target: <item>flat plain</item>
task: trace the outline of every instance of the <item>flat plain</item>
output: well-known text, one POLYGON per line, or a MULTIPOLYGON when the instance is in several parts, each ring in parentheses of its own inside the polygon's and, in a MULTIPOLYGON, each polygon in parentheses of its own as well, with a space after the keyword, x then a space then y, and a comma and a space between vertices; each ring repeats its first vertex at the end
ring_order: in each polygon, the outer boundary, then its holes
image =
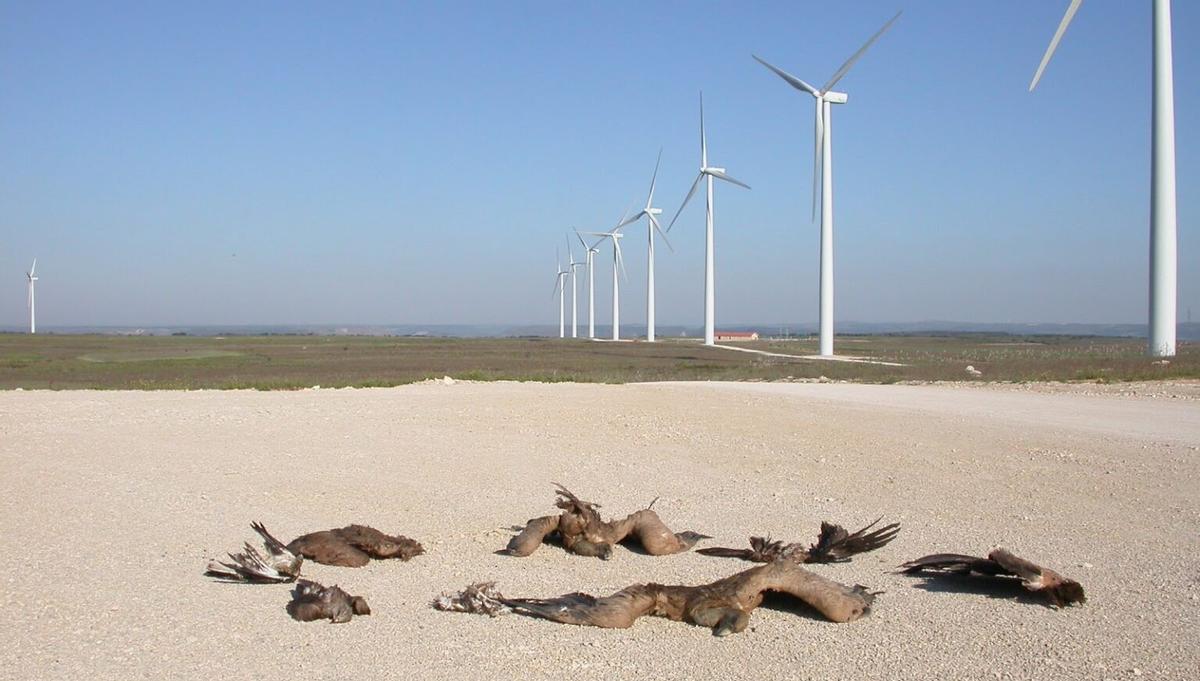
POLYGON ((1143 340, 1121 338, 968 334, 931 336, 839 336, 837 353, 890 364, 820 361, 806 358, 816 353, 816 341, 809 338, 728 344, 761 353, 706 347, 695 340, 670 339, 658 343, 518 338, 477 339, 351 336, 239 336, 217 337, 92 336, 0 334, 0 388, 101 389, 292 389, 308 387, 387 387, 448 375, 457 379, 619 383, 670 380, 773 380, 825 378, 876 383, 915 381, 1117 381, 1200 378, 1200 343, 1180 343, 1178 356, 1163 364, 1145 356, 1143 340), (967 373, 968 365, 980 374, 967 373))
POLYGON ((431 381, 393 388, 273 391, 0 391, 0 563, 5 579, 0 678, 571 678, 1039 679, 1194 678, 1200 661, 1195 635, 1200 619, 1200 496, 1200 385, 1193 381, 1136 384, 884 385, 766 382, 604 384, 431 381), (550 596, 578 590, 602 595, 636 582, 702 584, 751 566, 692 553, 656 558, 619 548, 610 562, 578 557, 548 545, 524 560, 495 554, 526 519, 553 512, 552 481, 560 482, 618 516, 650 503, 672 528, 714 535, 705 545, 741 546, 751 534, 809 542, 824 518, 857 528, 881 516, 904 526, 896 542, 848 563, 813 567, 822 575, 882 592, 868 618, 832 625, 801 607, 779 602, 755 612, 749 631, 719 640, 700 627, 647 617, 625 631, 578 628, 515 616, 496 618, 434 611, 429 604, 440 593, 487 579, 511 596, 550 596), (301 533, 359 522, 418 538, 428 552, 407 563, 377 562, 359 570, 305 565, 306 576, 368 598, 374 613, 343 625, 294 622, 286 615, 289 587, 216 584, 202 575, 206 561, 253 539, 250 521, 260 520, 285 541, 301 533), (982 554, 999 545, 1077 578, 1088 589, 1087 605, 1060 610, 990 592, 963 593, 893 571, 902 561, 942 550, 982 554))

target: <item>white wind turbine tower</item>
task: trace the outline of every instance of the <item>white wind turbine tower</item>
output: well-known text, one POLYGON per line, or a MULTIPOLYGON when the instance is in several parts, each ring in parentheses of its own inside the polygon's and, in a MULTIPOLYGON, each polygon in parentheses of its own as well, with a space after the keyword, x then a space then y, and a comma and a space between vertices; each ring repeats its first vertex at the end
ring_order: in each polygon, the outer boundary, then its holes
POLYGON ((565 280, 568 271, 561 268, 561 263, 556 251, 556 278, 555 289, 557 289, 560 305, 560 338, 565 338, 565 300, 564 296, 565 280))
POLYGON ((583 232, 587 234, 611 239, 613 246, 613 273, 612 296, 612 340, 620 340, 619 323, 619 290, 618 269, 624 274, 623 260, 618 240, 626 235, 615 230, 608 232, 583 232))
POLYGON ((667 228, 668 233, 695 192, 701 180, 706 178, 706 240, 705 263, 705 296, 704 300, 705 328, 704 344, 715 345, 715 289, 713 215, 713 177, 750 189, 749 186, 727 175, 724 168, 708 166, 703 110, 703 98, 701 92, 700 101, 700 135, 701 159, 699 173, 683 202, 667 228))
POLYGON ((571 338, 577 338, 577 299, 576 268, 584 266, 584 263, 574 261, 573 254, 568 235, 567 240, 567 248, 569 256, 569 268, 572 290, 571 325, 571 338))
POLYGON ((657 173, 661 159, 661 149, 660 149, 646 204, 642 210, 618 224, 613 231, 640 220, 643 216, 647 218, 648 242, 647 308, 647 342, 655 342, 655 290, 654 267, 654 232, 658 231, 669 249, 673 250, 656 217, 662 213, 661 209, 652 207, 657 173))
MULTIPOLYGON (((1148 351, 1151 356, 1170 357, 1176 354, 1177 286, 1177 234, 1174 102, 1171 15, 1171 0, 1153 0, 1152 158, 1151 179, 1149 322, 1148 351)), ((1030 93, 1034 90, 1066 30, 1081 5, 1083 0, 1071 0, 1066 12, 1047 49, 1029 87, 1030 93)))
POLYGON ((899 11, 837 70, 827 83, 818 89, 755 56, 755 59, 774 72, 795 88, 814 96, 816 107, 815 128, 813 210, 815 216, 819 186, 821 213, 820 260, 820 336, 819 355, 824 356, 833 356, 833 207, 831 129, 831 104, 843 104, 847 102, 848 94, 831 90, 866 51, 901 16, 899 11))
POLYGON ((588 296, 589 318, 589 328, 588 337, 594 339, 595 337, 595 330, 594 321, 595 317, 594 298, 594 257, 598 250, 599 241, 591 246, 587 245, 578 230, 575 230, 576 235, 582 245, 585 249, 586 254, 585 258, 588 276, 588 296))
POLYGON ((35 256, 30 270, 26 273, 28 284, 28 305, 30 312, 30 333, 35 335, 36 331, 35 298, 35 283, 39 278, 35 275, 37 260, 35 256))

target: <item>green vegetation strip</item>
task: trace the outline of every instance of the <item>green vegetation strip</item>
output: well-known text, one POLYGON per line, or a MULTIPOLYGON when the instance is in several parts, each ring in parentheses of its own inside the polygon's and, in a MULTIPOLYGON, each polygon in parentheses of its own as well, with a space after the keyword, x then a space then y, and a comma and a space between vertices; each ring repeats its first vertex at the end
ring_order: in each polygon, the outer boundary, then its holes
MULTIPOLYGON (((1163 364, 1144 356, 1144 340, 1065 336, 1012 336, 977 334, 925 336, 850 336, 838 338, 838 351, 902 366, 795 359, 706 347, 694 341, 612 343, 538 338, 482 339, 311 336, 145 337, 0 334, 0 389, 297 389, 317 385, 325 387, 378 387, 399 385, 447 375, 462 380, 570 381, 615 383, 668 380, 769 380, 825 378, 875 383, 914 381, 1118 381, 1200 378, 1200 344, 1181 343, 1178 356, 1163 364), (976 378, 965 370, 969 364, 982 374, 976 378)), ((817 348, 814 339, 751 342, 737 345, 784 355, 815 355, 817 348)))

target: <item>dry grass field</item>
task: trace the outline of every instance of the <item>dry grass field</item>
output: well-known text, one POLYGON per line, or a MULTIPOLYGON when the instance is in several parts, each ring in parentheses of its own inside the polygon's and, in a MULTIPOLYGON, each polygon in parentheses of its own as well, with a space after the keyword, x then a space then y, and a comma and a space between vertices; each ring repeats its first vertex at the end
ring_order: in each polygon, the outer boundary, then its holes
POLYGON ((840 336, 838 353, 905 364, 900 366, 820 361, 799 357, 816 353, 815 340, 759 341, 739 346, 797 357, 793 359, 705 347, 695 341, 670 340, 658 343, 518 338, 486 339, 308 336, 153 337, 2 334, 0 338, 0 389, 237 389, 294 389, 319 385, 326 387, 378 387, 405 384, 448 375, 458 379, 620 383, 667 380, 770 380, 827 378, 875 383, 951 380, 1008 381, 1121 381, 1200 377, 1200 346, 1182 343, 1179 355, 1167 364, 1156 364, 1144 355, 1142 340, 1088 337, 960 335, 950 336, 840 336), (972 378, 964 370, 970 364, 983 374, 972 378))

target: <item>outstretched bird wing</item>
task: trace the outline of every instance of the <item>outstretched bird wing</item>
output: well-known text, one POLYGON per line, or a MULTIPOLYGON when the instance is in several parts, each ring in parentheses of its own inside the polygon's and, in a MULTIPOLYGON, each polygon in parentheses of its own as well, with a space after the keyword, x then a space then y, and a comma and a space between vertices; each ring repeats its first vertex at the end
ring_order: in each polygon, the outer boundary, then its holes
POLYGON ((808 556, 804 562, 813 563, 843 562, 849 560, 851 556, 875 550, 887 544, 898 534, 900 527, 898 523, 893 523, 872 531, 868 531, 879 523, 882 517, 850 535, 843 527, 827 522, 822 522, 820 534, 816 543, 809 547, 808 556))
POLYGON ((1018 578, 1025 589, 1042 594, 1049 604, 1058 607, 1087 601, 1081 584, 1054 571, 1018 557, 1004 549, 998 548, 990 553, 987 558, 983 558, 957 554, 934 554, 904 563, 900 567, 903 572, 913 574, 929 570, 936 573, 964 575, 973 577, 996 578, 1018 578))
POLYGON ((504 603, 519 613, 544 618, 560 623, 608 628, 629 628, 637 618, 651 613, 655 606, 654 585, 634 585, 609 596, 601 598, 578 592, 549 599, 505 599, 504 603))
POLYGON ((545 516, 530 520, 522 531, 510 540, 505 550, 509 555, 524 557, 533 553, 541 544, 546 536, 557 530, 559 522, 559 516, 545 516))
POLYGON ((699 553, 712 556, 740 558, 754 562, 769 562, 786 559, 802 563, 824 563, 848 561, 852 555, 872 551, 885 545, 895 538, 901 526, 895 523, 870 531, 882 519, 878 519, 869 525, 851 534, 842 527, 833 523, 823 522, 817 541, 806 549, 799 543, 786 544, 763 537, 750 537, 751 549, 736 549, 719 547, 700 549, 699 553))
POLYGON ((785 545, 779 541, 774 541, 767 537, 755 537, 750 538, 751 549, 740 549, 717 547, 698 549, 697 552, 706 555, 718 557, 728 557, 739 558, 747 561, 764 563, 773 561, 784 556, 785 549, 798 546, 794 544, 785 545))
POLYGON ((206 574, 215 578, 233 581, 242 581, 254 583, 281 583, 294 581, 299 573, 282 572, 269 562, 253 547, 247 543, 244 547, 244 553, 228 554, 230 562, 226 562, 214 560, 209 563, 206 574))
POLYGON ((737 580, 738 601, 750 602, 764 592, 769 591, 789 594, 803 601, 820 612, 828 619, 835 622, 847 622, 856 620, 868 613, 875 595, 861 585, 847 586, 816 574, 791 561, 781 560, 748 570, 727 580, 737 580))
POLYGON ((649 555, 666 555, 688 551, 698 540, 710 538, 709 536, 691 531, 675 533, 661 520, 655 511, 648 508, 634 512, 620 521, 609 523, 611 533, 608 538, 614 543, 620 542, 630 536, 635 536, 649 555))
POLYGON ((289 559, 294 557, 292 553, 287 549, 283 543, 269 533, 263 524, 256 521, 251 524, 252 529, 261 537, 268 552, 269 556, 273 559, 277 557, 285 557, 289 559))
POLYGON ((494 591, 492 583, 472 585, 457 596, 445 596, 434 602, 434 608, 493 614, 491 606, 483 607, 474 602, 479 587, 487 587, 489 599, 503 603, 517 613, 567 624, 608 628, 627 628, 640 617, 650 614, 712 627, 718 636, 745 630, 751 612, 761 603, 763 592, 772 591, 790 594, 806 602, 834 622, 852 621, 867 613, 874 596, 861 586, 848 587, 819 576, 790 561, 777 561, 750 569, 711 583, 694 586, 665 586, 653 583, 632 585, 607 597, 599 597, 577 592, 549 599, 507 598, 494 591))
POLYGON ((1083 603, 1087 600, 1082 585, 1077 581, 1067 578, 1053 570, 1039 566, 1027 560, 1018 557, 1002 548, 998 548, 989 554, 988 558, 1006 571, 1020 578, 1024 587, 1031 591, 1040 592, 1053 606, 1060 607, 1074 603, 1083 603))
POLYGON ((268 532, 261 523, 254 522, 251 527, 262 537, 267 553, 265 557, 247 542, 242 553, 228 554, 231 562, 214 560, 209 563, 206 573, 210 576, 231 581, 242 581, 258 583, 275 583, 296 581, 304 558, 294 554, 268 532))

